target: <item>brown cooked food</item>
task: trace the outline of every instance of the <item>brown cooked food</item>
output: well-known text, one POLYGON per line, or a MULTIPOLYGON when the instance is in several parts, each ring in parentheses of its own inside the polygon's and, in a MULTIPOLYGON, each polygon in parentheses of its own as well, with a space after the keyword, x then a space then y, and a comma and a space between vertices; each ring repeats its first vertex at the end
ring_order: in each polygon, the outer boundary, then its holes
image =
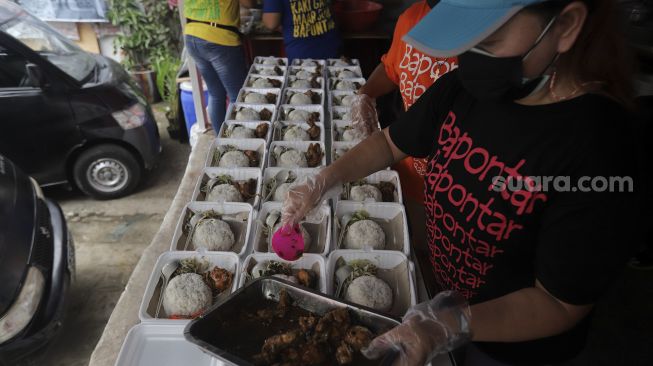
POLYGON ((306 153, 307 165, 312 168, 319 166, 321 164, 323 156, 324 155, 319 144, 315 143, 315 144, 311 143, 306 153))
POLYGON ((321 317, 302 311, 290 304, 290 299, 286 292, 282 290, 279 303, 275 306, 257 311, 254 317, 266 327, 281 318, 285 326, 276 334, 264 340, 259 353, 252 357, 254 362, 257 366, 320 366, 364 364, 369 362, 360 355, 360 350, 368 345, 374 337, 373 333, 367 328, 357 325, 353 325, 348 310, 344 308, 332 310, 321 317), (299 314, 295 319, 295 314, 299 314))
POLYGON ((243 152, 248 158, 250 167, 258 167, 260 162, 259 157, 259 155, 257 151, 249 150, 247 150, 243 152))

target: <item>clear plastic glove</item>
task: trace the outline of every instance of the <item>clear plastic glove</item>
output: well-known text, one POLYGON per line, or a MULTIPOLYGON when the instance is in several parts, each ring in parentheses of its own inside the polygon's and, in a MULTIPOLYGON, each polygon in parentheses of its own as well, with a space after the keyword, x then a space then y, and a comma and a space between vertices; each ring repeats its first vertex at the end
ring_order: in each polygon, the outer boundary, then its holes
POLYGON ((471 312, 467 301, 459 292, 445 291, 440 293, 432 299, 412 307, 403 318, 402 324, 374 339, 367 348, 361 350, 367 358, 375 359, 389 355, 392 351, 399 352, 393 366, 422 366, 438 355, 451 351, 467 342, 471 338, 470 329, 471 312))
POLYGON ((351 112, 352 126, 366 137, 370 135, 374 132, 379 129, 379 123, 375 100, 365 94, 358 94, 353 97, 351 108, 351 112))
POLYGON ((314 209, 319 206, 322 201, 338 196, 342 190, 342 184, 338 183, 331 187, 327 186, 326 176, 321 171, 316 174, 307 176, 295 182, 291 187, 282 206, 282 227, 293 227, 298 224, 314 209))

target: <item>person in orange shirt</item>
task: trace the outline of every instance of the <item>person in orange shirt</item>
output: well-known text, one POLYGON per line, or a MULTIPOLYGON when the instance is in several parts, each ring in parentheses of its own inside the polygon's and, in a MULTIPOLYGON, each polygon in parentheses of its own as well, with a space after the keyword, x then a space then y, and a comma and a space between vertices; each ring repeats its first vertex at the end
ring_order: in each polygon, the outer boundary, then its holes
MULTIPOLYGON (((438 78, 457 67, 457 57, 436 58, 423 53, 401 39, 437 4, 438 0, 423 0, 414 4, 401 14, 396 25, 391 46, 364 86, 360 88, 359 95, 352 109, 352 117, 354 125, 371 132, 378 123, 375 110, 375 98, 389 93, 399 88, 405 110, 409 109, 417 100, 438 78)), ((412 223, 420 222, 423 217, 424 185, 423 175, 425 171, 425 159, 414 159, 409 157, 392 167, 399 173, 406 207, 412 223)), ((425 231, 412 225, 411 229, 414 243, 425 244, 425 231)))

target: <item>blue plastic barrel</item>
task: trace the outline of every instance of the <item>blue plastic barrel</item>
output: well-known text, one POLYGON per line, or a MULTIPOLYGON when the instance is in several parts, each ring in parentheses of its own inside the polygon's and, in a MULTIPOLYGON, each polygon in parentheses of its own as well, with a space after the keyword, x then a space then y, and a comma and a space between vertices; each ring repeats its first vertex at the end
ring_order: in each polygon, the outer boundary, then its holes
MULTIPOLYGON (((180 97, 187 130, 189 137, 191 128, 197 121, 197 120, 193 98, 192 84, 188 81, 185 81, 180 84, 180 97)), ((204 91, 205 99, 208 104, 208 92, 205 86, 204 91)))

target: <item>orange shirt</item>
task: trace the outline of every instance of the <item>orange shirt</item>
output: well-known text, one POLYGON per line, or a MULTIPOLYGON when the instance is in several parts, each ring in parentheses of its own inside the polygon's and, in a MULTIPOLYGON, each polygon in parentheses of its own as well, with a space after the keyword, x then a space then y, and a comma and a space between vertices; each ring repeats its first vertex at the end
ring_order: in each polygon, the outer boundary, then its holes
MULTIPOLYGON (((395 29, 391 46, 388 52, 382 57, 381 61, 384 65, 387 77, 398 85, 406 110, 441 76, 457 67, 457 58, 435 58, 421 52, 402 40, 403 36, 409 32, 431 9, 426 0, 414 4, 399 16, 395 29)), ((400 175, 404 196, 423 202, 424 198, 424 187, 423 176, 426 165, 426 159, 418 159, 408 158, 393 167, 400 175)))

